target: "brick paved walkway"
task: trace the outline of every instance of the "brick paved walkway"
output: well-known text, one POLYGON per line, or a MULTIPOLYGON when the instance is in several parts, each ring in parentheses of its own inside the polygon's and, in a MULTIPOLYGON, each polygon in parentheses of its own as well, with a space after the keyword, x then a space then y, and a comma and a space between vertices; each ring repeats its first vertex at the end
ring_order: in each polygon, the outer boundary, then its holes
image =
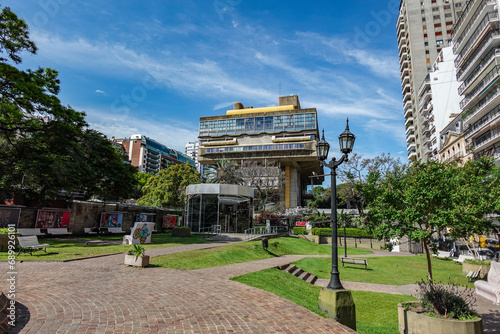
MULTIPOLYGON (((292 262, 307 256, 292 255, 240 264, 189 271, 181 271, 152 267, 143 269, 123 267, 123 254, 70 262, 23 262, 16 265, 17 272, 16 299, 20 305, 21 320, 12 333, 215 333, 355 333, 350 329, 330 319, 323 318, 304 308, 270 293, 232 281, 227 278, 292 262)), ((401 287, 351 282, 342 282, 347 289, 394 293, 412 293, 413 285, 401 287)), ((500 308, 485 300, 479 302, 485 323, 486 332, 498 332, 500 308)), ((217 243, 190 245, 148 251, 148 255, 155 256, 183 251, 213 247, 228 243, 221 241, 217 243)), ((0 279, 0 289, 5 291, 7 287, 6 276, 3 270, 0 279)), ((376 252, 375 256, 394 254, 384 252, 376 252)), ((319 285, 325 284, 325 280, 319 280, 319 285)))
MULTIPOLYGON (((222 278, 198 272, 172 270, 161 268, 138 269, 123 266, 123 254, 70 262, 25 262, 17 264, 16 298, 20 305, 21 320, 12 333, 192 333, 355 333, 350 329, 332 320, 323 318, 304 308, 270 293, 222 278)), ((150 256, 201 248, 213 247, 218 244, 200 244, 147 251, 150 256)), ((7 287, 6 274, 2 269, 0 288, 5 291, 7 287)))

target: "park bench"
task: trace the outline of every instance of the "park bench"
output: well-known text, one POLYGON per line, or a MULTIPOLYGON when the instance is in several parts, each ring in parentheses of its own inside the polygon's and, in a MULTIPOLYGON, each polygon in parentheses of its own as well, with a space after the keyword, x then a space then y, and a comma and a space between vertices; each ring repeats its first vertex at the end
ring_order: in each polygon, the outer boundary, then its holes
POLYGON ((120 227, 108 227, 107 229, 109 233, 116 233, 120 234, 123 233, 127 233, 120 227))
POLYGON ((487 281, 482 280, 478 280, 474 283, 477 294, 482 296, 492 301, 496 304, 500 304, 500 262, 496 262, 492 261, 490 266, 491 266, 487 276, 487 281))
POLYGON ((343 268, 345 263, 351 264, 362 265, 366 266, 365 267, 366 270, 367 268, 367 261, 366 259, 356 258, 351 258, 343 257, 341 259, 343 268))
POLYGON ((52 235, 71 235, 72 233, 73 232, 69 232, 67 228, 47 228, 47 234, 52 235))
POLYGON ((95 231, 92 231, 92 228, 84 228, 84 232, 87 234, 99 234, 95 231))
POLYGON ((466 276, 469 282, 473 282, 473 281, 478 279, 482 268, 482 266, 480 266, 479 270, 475 272, 473 271, 469 271, 466 276))
POLYGON ((18 228, 18 231, 21 236, 31 236, 35 235, 36 236, 41 235, 45 235, 41 232, 40 228, 18 228))
POLYGON ((122 244, 138 244, 151 243, 151 237, 155 224, 151 222, 135 222, 130 234, 130 235, 124 235, 122 244))
POLYGON ((19 249, 19 251, 18 256, 22 251, 24 252, 29 251, 31 256, 34 251, 35 251, 39 249, 43 249, 46 253, 46 247, 50 246, 48 245, 50 244, 40 244, 38 241, 37 236, 32 235, 34 236, 22 236, 18 237, 19 249))

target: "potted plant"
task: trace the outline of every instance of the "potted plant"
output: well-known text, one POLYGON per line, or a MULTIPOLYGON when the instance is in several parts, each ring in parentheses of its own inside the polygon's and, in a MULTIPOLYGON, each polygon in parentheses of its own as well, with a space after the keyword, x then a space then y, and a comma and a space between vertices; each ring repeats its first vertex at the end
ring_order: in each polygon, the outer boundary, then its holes
POLYGON ((472 310, 475 303, 474 290, 472 289, 455 286, 440 285, 422 281, 418 283, 420 290, 420 301, 402 303, 398 305, 398 313, 399 329, 400 333, 413 333, 417 334, 422 333, 468 333, 472 334, 477 333, 483 333, 483 326, 482 319, 472 310))
POLYGON ((150 256, 145 255, 145 247, 139 244, 135 244, 134 246, 133 244, 133 249, 129 250, 127 254, 125 254, 125 258, 124 263, 125 265, 134 266, 145 267, 149 265, 150 256))

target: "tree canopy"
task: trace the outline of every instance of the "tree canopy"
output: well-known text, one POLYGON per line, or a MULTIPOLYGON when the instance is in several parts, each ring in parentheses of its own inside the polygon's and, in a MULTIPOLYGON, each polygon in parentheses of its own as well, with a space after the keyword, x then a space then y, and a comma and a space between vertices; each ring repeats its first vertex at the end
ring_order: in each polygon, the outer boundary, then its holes
POLYGON ((142 187, 143 195, 138 201, 137 204, 146 206, 159 207, 164 207, 183 208, 186 202, 186 197, 185 190, 188 185, 200 183, 200 175, 195 168, 187 164, 178 164, 174 165, 169 165, 167 169, 161 170, 158 175, 152 176, 147 179, 146 184, 142 187))
POLYGON ((432 236, 440 233, 449 234, 454 238, 467 237, 475 233, 483 233, 491 227, 491 221, 485 219, 485 215, 493 211, 495 202, 494 196, 498 192, 499 182, 497 171, 492 161, 486 158, 473 162, 468 162, 462 168, 454 163, 431 161, 423 163, 416 161, 409 166, 398 166, 384 175, 379 169, 369 171, 366 182, 363 186, 363 194, 368 200, 367 226, 376 238, 387 240, 391 238, 407 236, 412 240, 422 241, 428 260, 429 281, 432 282, 432 270, 430 258, 430 243, 432 236))
POLYGON ((0 196, 10 198, 14 192, 20 193, 33 199, 38 199, 43 202, 63 189, 69 194, 77 190, 84 190, 88 196, 111 198, 126 197, 135 183, 133 176, 134 168, 123 163, 123 157, 103 135, 87 128, 85 113, 76 111, 69 106, 63 106, 57 95, 61 89, 57 71, 49 68, 39 68, 35 70, 20 70, 14 66, 22 62, 20 55, 23 51, 34 55, 38 49, 30 39, 27 24, 8 8, 3 8, 0 14, 0 196))

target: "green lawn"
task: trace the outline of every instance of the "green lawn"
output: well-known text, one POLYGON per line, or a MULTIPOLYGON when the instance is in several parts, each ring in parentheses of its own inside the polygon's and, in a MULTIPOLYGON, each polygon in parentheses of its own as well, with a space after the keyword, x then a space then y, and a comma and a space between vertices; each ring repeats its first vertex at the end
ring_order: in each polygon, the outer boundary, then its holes
MULTIPOLYGON (((397 304, 404 301, 416 300, 416 298, 410 296, 358 291, 352 291, 353 298, 356 306, 356 314, 357 332, 364 334, 375 334, 398 333, 397 304)), ((321 287, 315 286, 277 269, 268 269, 261 271, 252 273, 236 277, 231 280, 239 282, 265 290, 289 300, 306 308, 324 317, 326 316, 318 309, 318 298, 321 287)))
MULTIPOLYGON (((423 255, 409 257, 395 256, 367 258, 368 264, 368 270, 364 270, 364 266, 358 265, 346 264, 343 268, 339 259, 339 269, 341 280, 396 285, 413 284, 422 279, 427 279, 427 264, 425 255, 423 255)), ((461 264, 451 260, 440 259, 433 257, 432 261, 433 277, 435 282, 446 284, 455 284, 466 285, 472 288, 473 284, 469 283, 463 273, 461 264)), ((319 278, 330 279, 331 263, 330 259, 320 258, 305 258, 294 263, 299 267, 315 275, 319 278)))
MULTIPOLYGON (((261 241, 254 241, 234 244, 213 248, 166 255, 152 258, 151 264, 162 267, 184 270, 198 269, 259 260, 279 256, 291 254, 320 255, 331 255, 331 246, 327 245, 320 245, 301 239, 289 237, 282 237, 269 239, 269 246, 267 251, 263 250, 261 245, 261 241)), ((349 254, 372 254, 370 250, 356 249, 349 249, 349 254)))
MULTIPOLYGON (((46 243, 50 245, 47 249, 47 254, 42 250, 38 250, 31 255, 28 253, 22 253, 15 259, 19 261, 41 260, 52 261, 59 261, 113 254, 118 253, 125 253, 133 247, 129 245, 100 245, 92 244, 93 241, 106 241, 118 243, 122 241, 122 236, 103 236, 101 237, 83 238, 79 239, 73 238, 67 238, 55 240, 50 239, 38 238, 40 244, 46 243)), ((148 249, 164 248, 190 244, 195 244, 208 242, 205 236, 194 235, 190 237, 172 237, 171 234, 154 234, 152 237, 152 244, 145 244, 146 254, 148 249)), ((7 260, 8 253, 3 251, 0 255, 0 260, 7 260)))

